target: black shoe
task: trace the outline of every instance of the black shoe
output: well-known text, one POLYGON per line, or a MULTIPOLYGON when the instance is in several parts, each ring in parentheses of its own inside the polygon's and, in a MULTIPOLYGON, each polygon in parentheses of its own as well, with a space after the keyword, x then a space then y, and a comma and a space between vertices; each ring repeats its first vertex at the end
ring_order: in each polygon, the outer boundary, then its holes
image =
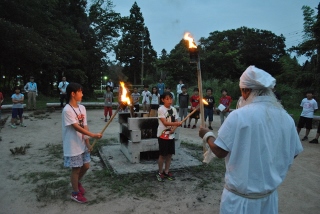
POLYGON ((317 139, 314 139, 312 140, 308 143, 317 144, 319 143, 317 139))
POLYGON ((207 127, 211 130, 213 130, 213 128, 211 126, 207 127))
POLYGON ((303 141, 308 140, 308 137, 306 136, 302 139, 300 140, 303 141))

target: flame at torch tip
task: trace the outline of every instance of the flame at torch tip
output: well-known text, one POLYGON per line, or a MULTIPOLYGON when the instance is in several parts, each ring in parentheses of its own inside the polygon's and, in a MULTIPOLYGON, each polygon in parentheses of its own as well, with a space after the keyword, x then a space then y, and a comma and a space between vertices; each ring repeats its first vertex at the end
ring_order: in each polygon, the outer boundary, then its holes
POLYGON ((202 101, 204 105, 208 105, 208 102, 204 99, 202 99, 202 101))
POLYGON ((121 102, 126 103, 129 105, 130 103, 130 98, 128 97, 127 96, 128 91, 127 90, 125 87, 124 82, 120 82, 121 87, 122 89, 121 98, 121 102))
POLYGON ((197 48, 196 43, 195 45, 194 39, 189 35, 191 34, 187 32, 186 34, 185 32, 184 39, 189 41, 189 48, 197 48))

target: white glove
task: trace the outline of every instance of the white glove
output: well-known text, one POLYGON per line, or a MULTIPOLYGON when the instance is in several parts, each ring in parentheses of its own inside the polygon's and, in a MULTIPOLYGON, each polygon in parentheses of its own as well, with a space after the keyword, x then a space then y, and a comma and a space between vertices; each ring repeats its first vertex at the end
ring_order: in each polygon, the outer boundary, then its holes
MULTIPOLYGON (((208 164, 215 156, 216 158, 215 154, 212 151, 210 147, 209 148, 204 154, 203 153, 204 158, 203 162, 208 164)), ((203 146, 206 147, 208 137, 212 136, 212 137, 216 138, 216 137, 213 132, 208 132, 204 135, 203 140, 203 146)))

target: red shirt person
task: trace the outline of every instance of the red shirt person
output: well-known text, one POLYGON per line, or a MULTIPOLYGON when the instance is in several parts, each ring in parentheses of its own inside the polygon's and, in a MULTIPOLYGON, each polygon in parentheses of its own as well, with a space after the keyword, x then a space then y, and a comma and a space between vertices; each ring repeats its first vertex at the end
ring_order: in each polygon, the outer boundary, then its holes
POLYGON ((230 106, 232 102, 232 97, 227 95, 227 91, 226 89, 222 89, 221 92, 222 95, 219 101, 220 104, 218 108, 219 108, 221 112, 220 111, 220 115, 221 125, 222 125, 224 121, 224 118, 228 116, 230 112, 230 106))

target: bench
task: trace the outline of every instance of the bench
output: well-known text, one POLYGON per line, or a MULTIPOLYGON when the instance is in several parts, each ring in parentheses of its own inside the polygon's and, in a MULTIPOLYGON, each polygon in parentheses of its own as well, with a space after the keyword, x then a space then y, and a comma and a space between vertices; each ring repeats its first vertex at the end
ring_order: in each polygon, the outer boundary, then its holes
MULTIPOLYGON (((84 105, 87 108, 103 108, 104 106, 104 102, 81 102, 80 104, 84 105)), ((49 108, 60 108, 60 103, 46 103, 46 107, 49 108)), ((119 103, 115 102, 113 103, 112 104, 113 107, 117 107, 119 103)))
MULTIPOLYGON (((3 110, 7 110, 12 109, 12 104, 8 104, 10 105, 2 105, 1 108, 3 110)), ((23 108, 26 108, 26 104, 23 104, 23 108)))

